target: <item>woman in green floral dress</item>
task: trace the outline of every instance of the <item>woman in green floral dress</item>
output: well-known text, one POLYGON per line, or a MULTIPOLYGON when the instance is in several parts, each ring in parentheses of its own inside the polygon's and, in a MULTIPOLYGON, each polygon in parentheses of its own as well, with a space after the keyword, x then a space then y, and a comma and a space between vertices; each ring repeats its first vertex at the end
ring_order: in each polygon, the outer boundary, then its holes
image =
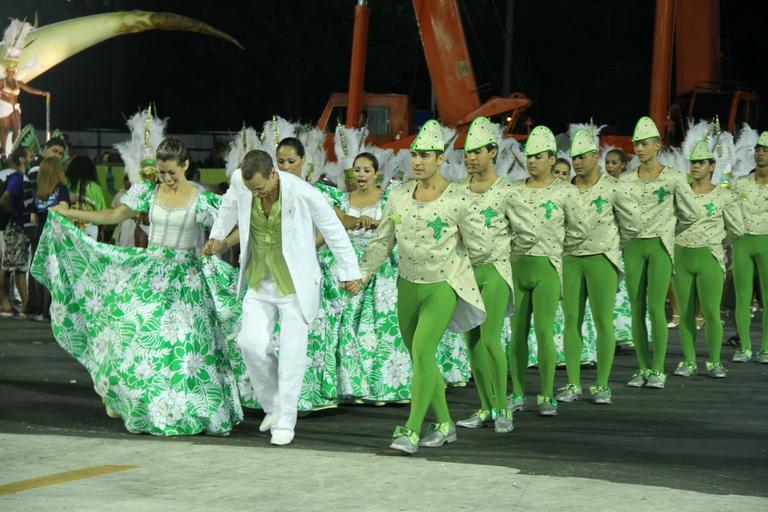
POLYGON ((191 186, 183 174, 189 163, 181 140, 168 138, 158 146, 157 157, 160 185, 147 181, 137 183, 122 197, 122 205, 115 209, 91 212, 52 208, 32 266, 32 274, 52 292, 51 326, 58 343, 88 370, 110 416, 122 419, 128 432, 170 436, 195 434, 226 435, 243 417, 234 376, 223 346, 236 334, 240 311, 234 292, 236 271, 216 257, 199 259, 194 252, 199 230, 211 226, 220 198, 191 186), (151 218, 150 244, 147 249, 117 247, 94 242, 69 220, 110 225, 143 212, 151 218))
MULTIPOLYGON (((374 402, 390 402, 410 399, 409 385, 411 374, 410 358, 399 332, 396 309, 396 265, 392 254, 378 274, 366 285, 361 293, 354 297, 333 301, 333 307, 338 311, 333 316, 338 320, 333 330, 312 330, 319 343, 335 347, 337 373, 335 382, 339 399, 362 399, 374 402)), ((350 193, 325 192, 343 213, 358 219, 358 227, 347 231, 359 258, 375 234, 375 228, 382 215, 383 207, 388 196, 388 190, 383 191, 377 186, 378 162, 375 156, 369 153, 363 153, 354 158, 353 175, 357 187, 350 193)), ((330 250, 324 247, 318 255, 323 273, 323 295, 337 295, 334 291, 340 287, 335 276, 335 261, 330 250)))

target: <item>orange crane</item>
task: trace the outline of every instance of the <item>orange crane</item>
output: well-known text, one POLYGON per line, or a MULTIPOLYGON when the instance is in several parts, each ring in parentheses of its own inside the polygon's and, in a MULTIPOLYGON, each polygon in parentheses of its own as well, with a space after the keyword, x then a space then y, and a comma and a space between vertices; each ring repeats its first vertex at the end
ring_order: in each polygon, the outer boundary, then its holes
MULTIPOLYGON (((689 119, 708 119, 717 115, 723 122, 723 128, 733 132, 743 122, 756 124, 758 96, 747 88, 722 83, 720 64, 720 0, 657 0, 654 24, 654 44, 651 70, 649 112, 668 140, 679 140, 683 137, 689 119), (675 73, 675 94, 672 100, 672 80, 673 68, 675 73)), ((505 135, 524 139, 528 134, 516 135, 512 133, 524 111, 532 105, 532 100, 522 93, 514 93, 504 97, 493 97, 481 104, 456 0, 412 0, 441 123, 456 128, 459 133, 456 143, 461 145, 468 126, 476 116, 501 117, 505 120, 505 135)), ((332 130, 332 123, 343 119, 345 125, 353 127, 365 122, 370 132, 368 142, 385 147, 404 148, 413 140, 410 98, 406 95, 369 93, 363 90, 369 13, 367 0, 358 0, 356 7, 348 92, 332 94, 319 118, 318 128, 332 130)), ((602 139, 603 143, 621 147, 632 152, 630 136, 605 135, 602 139)))
MULTIPOLYGON (((654 24, 654 42, 651 73, 649 111, 651 117, 662 130, 665 140, 670 143, 681 143, 687 129, 689 121, 717 117, 723 122, 723 128, 733 134, 745 121, 755 127, 757 123, 759 96, 742 85, 723 83, 721 73, 720 0, 657 0, 654 24), (672 78, 673 66, 675 77, 675 93, 672 97, 672 78)), ((632 151, 631 140, 625 136, 603 136, 601 141, 632 151)))
MULTIPOLYGON (((515 126, 522 113, 533 104, 523 93, 514 93, 504 97, 493 97, 484 103, 480 102, 477 86, 460 18, 456 0, 412 0, 441 122, 447 126, 457 128, 460 134, 465 134, 467 127, 475 117, 482 115, 492 117, 503 115, 509 128, 515 126)), ((363 91, 369 11, 366 0, 358 0, 355 13, 349 88, 348 93, 333 93, 318 121, 318 127, 322 129, 332 128, 332 123, 342 119, 347 126, 358 127, 363 119, 370 132, 369 142, 386 147, 407 147, 414 136, 412 132, 410 97, 400 94, 376 94, 363 91)))

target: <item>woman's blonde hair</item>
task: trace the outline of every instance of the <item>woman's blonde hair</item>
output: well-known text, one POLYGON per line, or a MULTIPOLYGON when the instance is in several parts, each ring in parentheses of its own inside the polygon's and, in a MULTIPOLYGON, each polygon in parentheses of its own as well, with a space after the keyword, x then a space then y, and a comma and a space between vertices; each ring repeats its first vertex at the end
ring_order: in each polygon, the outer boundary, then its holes
POLYGON ((39 199, 44 200, 48 198, 54 191, 58 185, 63 184, 64 180, 63 178, 64 172, 63 168, 58 158, 50 157, 43 160, 39 168, 37 179, 37 188, 36 195, 39 199))

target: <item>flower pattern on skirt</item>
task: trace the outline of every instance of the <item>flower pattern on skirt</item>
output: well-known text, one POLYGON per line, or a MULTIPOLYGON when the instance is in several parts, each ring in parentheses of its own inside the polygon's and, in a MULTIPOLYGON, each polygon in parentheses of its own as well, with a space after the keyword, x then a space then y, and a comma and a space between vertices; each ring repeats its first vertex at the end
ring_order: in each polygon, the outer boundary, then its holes
MULTIPOLYGON (((233 291, 237 277, 236 270, 217 258, 198 258, 193 251, 154 247, 146 249, 99 244, 58 214, 50 212, 32 264, 32 275, 51 291, 51 313, 53 333, 60 346, 82 364, 91 375, 95 389, 107 406, 120 415, 128 429, 158 435, 188 435, 202 432, 219 433, 228 431, 243 418, 236 385, 237 380, 224 349, 227 339, 234 339, 239 321, 240 309, 233 291)), ((211 200, 201 196, 198 201, 211 200)))

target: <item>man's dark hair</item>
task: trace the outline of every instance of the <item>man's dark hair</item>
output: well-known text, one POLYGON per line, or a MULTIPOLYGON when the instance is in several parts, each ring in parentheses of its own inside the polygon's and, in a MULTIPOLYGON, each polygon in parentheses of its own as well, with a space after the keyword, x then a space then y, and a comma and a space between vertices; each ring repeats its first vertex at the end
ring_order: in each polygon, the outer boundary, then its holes
POLYGON ((241 163, 241 175, 244 180, 251 180, 256 174, 260 174, 264 179, 269 178, 270 174, 274 167, 271 156, 266 152, 259 150, 252 150, 245 154, 241 163))
POLYGON ((489 153, 493 150, 495 149, 497 154, 493 157, 492 162, 495 164, 498 158, 499 152, 499 148, 497 144, 492 142, 484 146, 489 153))

